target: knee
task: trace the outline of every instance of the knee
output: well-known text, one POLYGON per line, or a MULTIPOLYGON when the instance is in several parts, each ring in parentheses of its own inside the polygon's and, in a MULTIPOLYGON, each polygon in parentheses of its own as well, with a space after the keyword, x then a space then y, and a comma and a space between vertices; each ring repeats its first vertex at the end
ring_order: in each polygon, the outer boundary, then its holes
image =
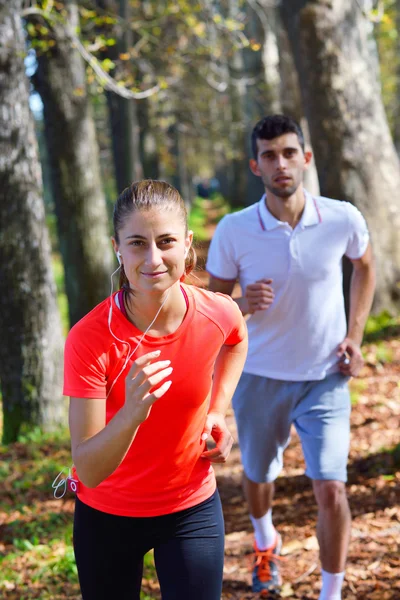
POLYGON ((314 481, 314 491, 317 503, 320 509, 330 510, 334 510, 340 507, 345 503, 347 504, 347 498, 345 486, 344 482, 334 481, 314 481))

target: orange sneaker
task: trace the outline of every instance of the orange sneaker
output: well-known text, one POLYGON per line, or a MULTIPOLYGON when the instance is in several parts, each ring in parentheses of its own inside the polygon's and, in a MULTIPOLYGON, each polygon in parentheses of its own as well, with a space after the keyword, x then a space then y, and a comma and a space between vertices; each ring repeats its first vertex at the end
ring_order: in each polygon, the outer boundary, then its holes
POLYGON ((279 569, 279 561, 283 559, 279 556, 281 550, 282 544, 281 536, 277 533, 274 545, 262 551, 258 549, 254 542, 254 559, 252 569, 252 591, 258 593, 260 598, 266 598, 273 597, 279 593, 282 582, 279 569))

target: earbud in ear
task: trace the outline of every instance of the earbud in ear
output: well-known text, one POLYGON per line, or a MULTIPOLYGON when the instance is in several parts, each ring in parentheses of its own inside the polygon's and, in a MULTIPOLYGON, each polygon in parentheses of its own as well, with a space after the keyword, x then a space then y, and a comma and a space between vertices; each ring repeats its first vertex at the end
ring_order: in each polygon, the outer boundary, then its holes
POLYGON ((121 257, 121 253, 118 251, 117 250, 116 255, 117 259, 119 263, 119 265, 122 265, 121 257))

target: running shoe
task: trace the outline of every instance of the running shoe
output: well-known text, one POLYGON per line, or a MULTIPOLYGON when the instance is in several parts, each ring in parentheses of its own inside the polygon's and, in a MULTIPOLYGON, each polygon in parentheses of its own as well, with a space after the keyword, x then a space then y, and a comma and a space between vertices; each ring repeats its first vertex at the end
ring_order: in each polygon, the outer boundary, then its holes
POLYGON ((252 591, 259 594, 259 598, 273 598, 279 595, 280 588, 282 583, 278 564, 281 559, 280 554, 282 543, 281 537, 277 532, 275 542, 271 547, 264 550, 259 550, 254 542, 254 556, 252 568, 252 591))

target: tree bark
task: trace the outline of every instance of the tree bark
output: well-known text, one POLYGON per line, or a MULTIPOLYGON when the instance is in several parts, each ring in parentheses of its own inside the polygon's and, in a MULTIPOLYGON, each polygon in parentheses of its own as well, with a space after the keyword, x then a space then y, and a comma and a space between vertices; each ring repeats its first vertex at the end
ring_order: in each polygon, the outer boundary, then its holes
POLYGON ((56 45, 38 56, 38 67, 33 79, 35 87, 41 96, 44 106, 45 136, 48 149, 53 198, 56 210, 59 241, 64 264, 66 292, 68 298, 70 325, 74 324, 110 293, 110 275, 113 266, 106 204, 101 182, 97 141, 94 122, 87 90, 85 65, 77 50, 73 48, 68 32, 76 30, 79 22, 76 2, 68 0, 64 3, 69 18, 66 28, 57 26, 54 30, 56 37, 56 45))
POLYGON ((395 4, 396 16, 396 27, 398 34, 396 40, 396 53, 397 63, 395 68, 396 80, 396 96, 395 107, 396 105, 395 113, 397 117, 394 119, 393 130, 393 136, 394 142, 398 155, 400 155, 400 120, 398 116, 400 108, 400 32, 400 0, 396 0, 395 4))
POLYGON ((51 265, 51 250, 45 220, 41 173, 33 120, 29 107, 29 89, 24 67, 25 42, 20 15, 21 0, 0 0, 0 186, 0 281, 1 285, 0 304, 0 378, 3 401, 3 442, 8 443, 16 440, 22 427, 30 428, 38 425, 50 430, 63 422, 67 411, 62 399, 62 359, 63 343, 60 318, 56 298, 56 290, 51 265))
MULTIPOLYGON (((300 125, 304 134, 306 149, 312 150, 308 122, 304 115, 298 74, 295 65, 287 33, 280 18, 277 23, 278 37, 279 59, 280 83, 280 96, 282 113, 294 118, 300 125)), ((315 195, 319 195, 320 191, 319 187, 318 176, 314 155, 308 169, 304 174, 304 185, 309 192, 315 195)))
POLYGON ((174 173, 172 177, 172 183, 180 193, 184 201, 187 212, 190 212, 194 197, 194 191, 191 174, 188 165, 186 148, 187 144, 186 136, 187 134, 187 127, 183 124, 179 122, 179 117, 177 114, 174 125, 170 127, 171 145, 171 152, 174 162, 174 173))
POLYGON ((400 205, 399 201, 400 177, 399 163, 391 137, 382 101, 376 66, 368 24, 359 3, 354 0, 283 0, 281 7, 282 16, 290 38, 299 75, 303 101, 310 128, 312 144, 315 151, 321 191, 322 195, 353 202, 366 217, 372 236, 377 264, 377 287, 373 309, 396 311, 400 302, 400 235, 400 205))
MULTIPOLYGON (((140 130, 138 116, 138 101, 124 98, 111 91, 107 91, 106 95, 109 114, 110 128, 112 144, 115 176, 118 194, 133 182, 143 178, 143 167, 141 158, 140 137, 140 130)), ((129 54, 130 50, 133 45, 133 33, 129 26, 132 17, 128 0, 97 0, 97 5, 108 12, 116 14, 122 19, 122 27, 118 27, 117 34, 117 44, 108 48, 103 56, 109 58, 118 65, 113 75, 117 79, 125 77, 124 70, 128 73, 130 62, 124 63, 118 58, 122 54, 129 54), (122 69, 122 65, 126 68, 122 69)))
POLYGON ((142 159, 143 177, 147 179, 159 179, 159 158, 157 144, 157 140, 152 128, 153 119, 152 118, 152 107, 151 102, 154 101, 146 98, 138 102, 137 107, 137 112, 140 134, 140 154, 142 159))

